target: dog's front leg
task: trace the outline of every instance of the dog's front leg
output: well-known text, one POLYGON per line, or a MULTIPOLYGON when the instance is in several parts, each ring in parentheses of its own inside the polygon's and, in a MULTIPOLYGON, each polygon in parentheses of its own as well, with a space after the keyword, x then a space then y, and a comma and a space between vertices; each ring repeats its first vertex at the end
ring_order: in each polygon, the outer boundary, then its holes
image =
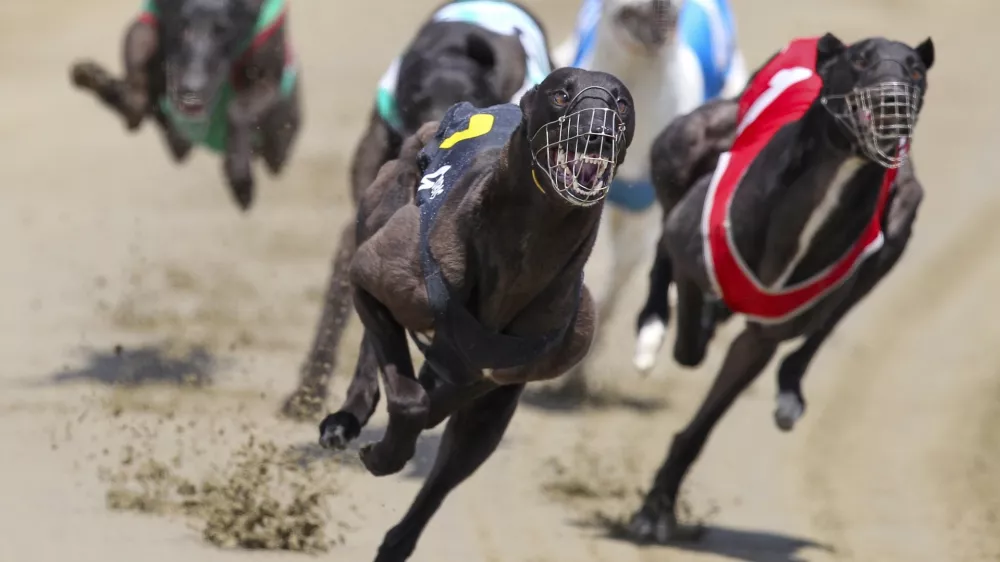
POLYGON ((254 148, 254 133, 259 131, 261 118, 266 111, 271 108, 278 98, 277 88, 272 84, 262 81, 235 95, 228 108, 227 115, 228 121, 225 160, 224 164, 226 176, 233 194, 241 209, 245 211, 252 205, 254 193, 254 185, 251 168, 251 164, 254 148))
POLYGON ((386 430, 381 440, 373 444, 365 445, 360 452, 361 459, 370 473, 376 476, 383 476, 399 472, 414 455, 417 439, 425 426, 429 409, 429 397, 415 375, 404 328, 393 316, 389 309, 362 287, 355 286, 355 307, 364 325, 378 361, 384 382, 389 420, 386 430))
POLYGON ((130 26, 125 37, 123 47, 125 78, 121 80, 113 77, 98 63, 91 61, 85 61, 73 64, 71 72, 72 78, 75 85, 83 89, 93 91, 103 103, 117 112, 125 119, 127 130, 136 130, 149 110, 150 63, 159 50, 159 36, 156 24, 140 18, 130 26))
POLYGON ((923 189, 913 174, 912 165, 908 163, 901 169, 895 190, 890 200, 883 220, 885 240, 883 248, 860 266, 856 279, 848 293, 819 329, 809 335, 802 345, 783 359, 778 371, 778 394, 774 417, 776 425, 783 431, 790 431, 805 412, 805 402, 801 387, 802 380, 809 365, 822 345, 846 314, 872 290, 893 268, 902 256, 910 237, 918 209, 923 197, 923 189))

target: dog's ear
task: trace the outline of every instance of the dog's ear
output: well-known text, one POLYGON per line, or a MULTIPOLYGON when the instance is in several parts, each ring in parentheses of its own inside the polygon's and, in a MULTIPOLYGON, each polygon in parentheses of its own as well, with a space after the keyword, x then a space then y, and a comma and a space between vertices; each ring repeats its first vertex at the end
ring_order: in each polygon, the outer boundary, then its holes
POLYGON ((496 57, 492 46, 488 40, 477 34, 470 34, 466 40, 466 51, 469 57, 486 70, 492 69, 496 63, 496 57))
POLYGON ((934 63, 935 57, 935 51, 932 39, 928 37, 914 49, 923 63, 926 69, 930 69, 934 63))
POLYGON ((828 32, 819 39, 817 46, 817 54, 816 69, 817 71, 822 67, 830 60, 841 54, 847 47, 840 39, 833 34, 828 32))
POLYGON ((522 122, 527 124, 528 120, 529 110, 537 93, 538 86, 536 85, 523 94, 519 102, 519 107, 522 113, 522 122))

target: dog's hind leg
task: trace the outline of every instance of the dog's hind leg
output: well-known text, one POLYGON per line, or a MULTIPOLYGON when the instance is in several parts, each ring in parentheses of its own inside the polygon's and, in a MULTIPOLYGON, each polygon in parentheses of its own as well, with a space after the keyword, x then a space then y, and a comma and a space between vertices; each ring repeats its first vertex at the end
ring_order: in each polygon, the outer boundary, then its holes
POLYGON ((325 418, 320 425, 320 443, 324 448, 343 449, 352 441, 358 437, 362 428, 367 424, 379 401, 380 395, 378 380, 378 362, 370 336, 366 330, 361 343, 358 360, 355 372, 347 391, 347 395, 339 410, 325 418))
POLYGON ((350 264, 356 249, 356 226, 353 219, 343 229, 338 244, 319 322, 310 351, 302 367, 298 387, 286 400, 281 414, 292 419, 304 420, 313 418, 321 411, 328 392, 329 382, 336 365, 338 347, 353 310, 353 294, 349 276, 350 264))
POLYGON ((442 504, 448 494, 482 465, 497 448, 515 412, 523 385, 508 385, 497 388, 471 403, 451 416, 446 426, 433 468, 403 519, 387 533, 379 549, 375 562, 401 562, 407 560, 414 550, 419 538, 427 524, 442 504))
POLYGON ((675 436, 666 460, 656 475, 651 489, 647 494, 641 508, 633 517, 629 525, 629 531, 637 540, 664 543, 676 539, 691 538, 677 522, 675 508, 677 496, 682 482, 691 465, 695 462, 714 427, 739 395, 760 373, 773 356, 777 347, 777 341, 763 338, 753 327, 748 327, 731 344, 723 365, 710 390, 695 416, 685 428, 675 436))
MULTIPOLYGON (((349 275, 350 264, 356 250, 356 231, 357 213, 352 213, 341 234, 333 261, 320 318, 309 353, 301 369, 299 387, 286 399, 281 411, 282 415, 294 419, 311 419, 319 414, 328 391, 329 380, 336 366, 339 345, 353 310, 353 298, 349 275)), ((371 125, 356 149, 351 168, 351 191, 353 203, 357 204, 361 194, 375 179, 381 166, 394 157, 400 148, 401 140, 393 137, 375 112, 371 125)))
POLYGON ((429 398, 425 389, 418 381, 415 375, 404 328, 395 319, 389 309, 361 287, 356 286, 354 293, 356 309, 363 322, 375 352, 384 382, 389 418, 387 427, 381 440, 373 444, 365 445, 360 452, 361 459, 370 473, 376 476, 382 476, 399 472, 415 453, 416 442, 425 425, 429 412, 429 398))

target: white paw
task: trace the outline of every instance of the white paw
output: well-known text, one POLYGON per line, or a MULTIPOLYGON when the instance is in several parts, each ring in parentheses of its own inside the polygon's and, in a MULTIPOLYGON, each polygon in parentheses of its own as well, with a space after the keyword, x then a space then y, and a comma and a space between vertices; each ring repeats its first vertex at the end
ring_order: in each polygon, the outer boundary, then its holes
POLYGON ((649 320, 643 325, 638 334, 635 354, 633 360, 634 367, 644 374, 649 372, 655 364, 657 355, 663 343, 666 330, 664 323, 659 318, 654 318, 649 320))
POLYGON ((800 419, 804 412, 803 405, 797 396, 791 392, 783 392, 778 395, 776 402, 776 408, 774 414, 775 422, 779 429, 786 431, 790 431, 794 426, 798 419, 800 419))
POLYGON ((433 329, 420 332, 416 332, 415 337, 419 343, 426 346, 430 346, 434 340, 435 331, 433 329))

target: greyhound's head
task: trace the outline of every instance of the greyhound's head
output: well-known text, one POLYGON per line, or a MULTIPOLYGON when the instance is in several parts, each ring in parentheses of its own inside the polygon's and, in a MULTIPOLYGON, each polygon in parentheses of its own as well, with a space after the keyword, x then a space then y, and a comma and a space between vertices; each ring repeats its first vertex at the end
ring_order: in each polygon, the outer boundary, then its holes
POLYGON ((400 117, 406 132, 415 132, 423 123, 440 120, 448 109, 456 103, 466 101, 477 107, 486 107, 506 102, 518 89, 526 72, 524 48, 516 37, 500 35, 462 22, 441 22, 433 24, 436 31, 427 34, 427 39, 420 37, 401 60, 397 88, 400 117), (508 67, 519 65, 520 72, 508 67))
POLYGON ((622 42, 631 50, 649 55, 655 55, 667 46, 673 43, 676 35, 680 11, 684 0, 603 0, 603 9, 602 18, 611 24, 617 39, 622 42))
POLYGON ((623 163, 635 130, 635 116, 632 97, 626 86, 611 74, 568 67, 555 70, 537 86, 528 91, 519 102, 524 121, 522 128, 529 140, 535 181, 550 188, 565 201, 576 206, 588 207, 599 202, 606 196, 617 167, 623 163))
POLYGON ((233 64, 251 40, 260 5, 260 0, 183 0, 178 3, 177 12, 164 21, 166 45, 165 52, 167 97, 182 114, 194 118, 203 116, 209 111, 230 74, 233 64))
POLYGON ((824 82, 820 100, 846 132, 857 150, 882 166, 893 168, 902 165, 907 151, 899 150, 900 144, 912 138, 916 122, 923 105, 923 97, 927 90, 927 73, 934 61, 934 45, 929 37, 914 49, 903 43, 879 37, 865 39, 849 46, 833 35, 828 33, 820 39, 817 49, 817 72, 824 82))

